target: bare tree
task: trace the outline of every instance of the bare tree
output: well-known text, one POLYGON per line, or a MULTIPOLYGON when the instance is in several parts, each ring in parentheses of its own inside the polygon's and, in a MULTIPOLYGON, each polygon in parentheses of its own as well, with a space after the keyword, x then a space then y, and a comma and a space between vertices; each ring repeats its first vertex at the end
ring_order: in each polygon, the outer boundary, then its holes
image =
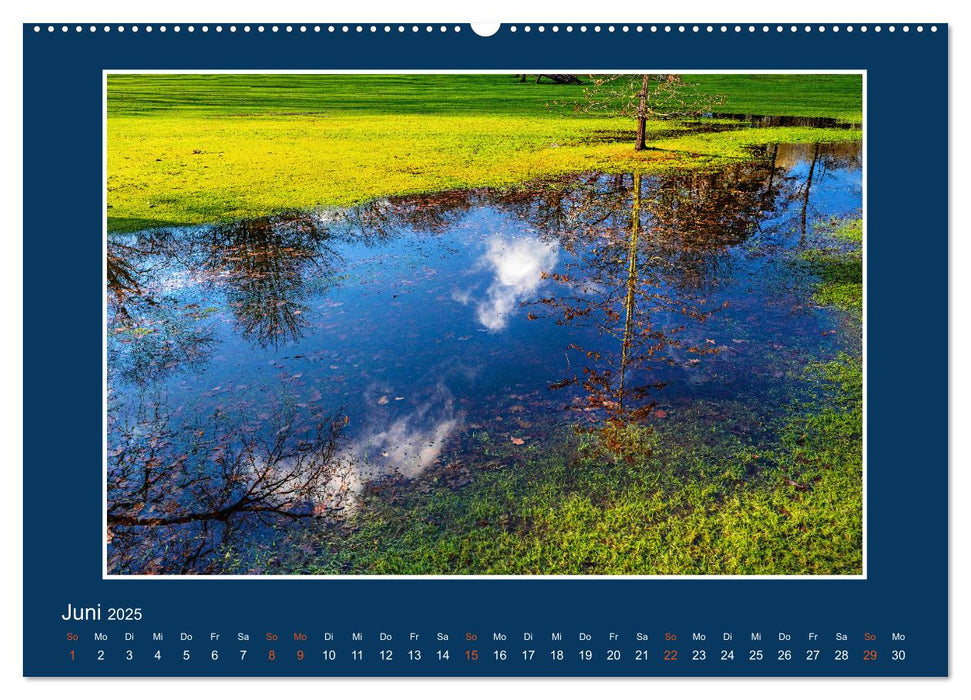
POLYGON ((592 85, 584 90, 585 101, 577 107, 586 112, 606 112, 622 116, 635 116, 637 121, 635 150, 643 150, 646 146, 648 121, 652 119, 669 119, 679 117, 695 116, 712 110, 714 106, 724 103, 724 97, 705 93, 698 89, 697 85, 686 82, 681 75, 673 74, 618 74, 620 75, 591 76, 592 85))

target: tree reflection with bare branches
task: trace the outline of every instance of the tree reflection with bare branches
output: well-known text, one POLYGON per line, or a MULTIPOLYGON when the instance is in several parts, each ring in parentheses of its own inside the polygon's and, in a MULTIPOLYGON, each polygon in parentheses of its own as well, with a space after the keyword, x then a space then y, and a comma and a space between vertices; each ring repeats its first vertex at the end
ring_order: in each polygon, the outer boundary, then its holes
POLYGON ((205 241, 206 249, 202 265, 210 281, 223 287, 242 335, 260 347, 286 345, 302 338, 308 325, 307 308, 303 301, 307 293, 307 281, 310 276, 319 282, 328 280, 333 273, 336 254, 324 248, 330 233, 310 216, 268 217, 212 226, 205 241))
MULTIPOLYGON (((590 325, 602 336, 615 339, 616 352, 609 351, 610 343, 594 349, 570 345, 572 374, 551 384, 552 389, 579 386, 583 391, 570 405, 574 410, 603 416, 611 423, 641 422, 654 411, 661 382, 654 379, 657 368, 686 360, 689 367, 719 350, 698 333, 699 326, 719 309, 706 298, 722 274, 728 274, 726 250, 745 241, 758 228, 758 222, 775 209, 781 193, 787 190, 769 158, 708 173, 686 173, 648 179, 639 174, 583 178, 576 187, 563 189, 549 211, 550 197, 524 198, 518 213, 556 240, 572 254, 564 269, 548 276, 557 283, 553 293, 533 304, 529 318, 553 317, 559 325, 590 325)), ((519 200, 509 197, 506 204, 516 209, 519 200)))
POLYGON ((198 304, 181 302, 160 292, 152 284, 150 272, 161 256, 165 257, 167 242, 165 236, 145 236, 130 244, 109 239, 107 248, 108 334, 114 341, 108 344, 109 366, 126 380, 140 386, 155 382, 181 367, 197 366, 206 360, 214 344, 214 334, 198 304))
POLYGON ((277 528, 287 521, 331 517, 343 511, 346 491, 343 479, 347 467, 337 455, 338 440, 345 421, 340 413, 308 425, 294 419, 274 431, 251 424, 239 424, 218 413, 206 419, 182 419, 161 401, 143 401, 135 412, 124 419, 109 411, 109 446, 107 467, 109 570, 113 573, 204 573, 215 567, 218 559, 260 528, 277 528))

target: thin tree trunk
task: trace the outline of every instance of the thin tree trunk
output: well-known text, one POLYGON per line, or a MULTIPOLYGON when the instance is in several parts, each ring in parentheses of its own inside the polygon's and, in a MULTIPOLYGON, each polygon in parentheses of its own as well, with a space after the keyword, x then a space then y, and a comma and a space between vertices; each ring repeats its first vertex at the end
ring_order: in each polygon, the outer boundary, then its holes
POLYGON ((625 377, 630 355, 634 317, 635 294, 637 285, 637 262, 638 242, 640 230, 641 206, 641 173, 634 173, 631 231, 629 245, 628 272, 625 304, 625 321, 622 350, 618 396, 619 407, 623 410, 626 390, 625 385, 625 377))
POLYGON ((647 101, 649 85, 649 74, 643 74, 642 88, 638 95, 639 99, 637 118, 637 137, 635 146, 635 150, 639 151, 645 149, 646 137, 647 107, 647 101))
POLYGON ((774 183, 774 178, 776 166, 778 150, 778 144, 774 144, 773 147, 770 165, 770 173, 767 185, 767 194, 771 195, 771 193, 774 183))
POLYGON ((813 157, 805 185, 800 219, 801 223, 800 247, 804 245, 806 235, 807 213, 811 189, 814 173, 819 156, 820 147, 818 142, 814 147, 813 157))

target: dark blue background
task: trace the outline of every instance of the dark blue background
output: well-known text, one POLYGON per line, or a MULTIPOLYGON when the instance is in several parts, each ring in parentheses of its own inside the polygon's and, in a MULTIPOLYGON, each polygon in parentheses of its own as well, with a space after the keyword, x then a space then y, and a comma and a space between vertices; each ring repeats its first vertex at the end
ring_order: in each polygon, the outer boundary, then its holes
POLYGON ((715 675, 942 675, 947 667, 947 28, 874 33, 800 31, 743 32, 677 32, 595 32, 510 33, 506 27, 490 39, 475 36, 466 24, 461 33, 381 31, 309 32, 236 31, 159 32, 103 31, 36 32, 24 25, 24 320, 25 336, 24 613, 25 675, 367 674, 576 675, 700 674, 715 675), (595 69, 867 69, 866 157, 868 256, 867 284, 868 580, 102 580, 102 215, 102 69, 548 69, 559 66, 595 69), (65 623, 59 617, 67 605, 142 606, 146 619, 141 623, 65 623), (325 666, 316 661, 294 662, 293 649, 350 648, 350 632, 365 632, 366 661, 325 666), (736 632, 736 655, 760 646, 767 661, 690 664, 690 648, 707 648, 713 658, 723 631, 736 632), (410 664, 404 660, 410 631, 420 632, 427 659, 437 647, 453 650, 450 664, 410 664), (639 666, 630 660, 633 631, 650 632, 652 660, 639 666), (549 659, 549 632, 563 631, 567 661, 555 666, 549 659), (891 631, 906 632, 907 661, 889 662, 891 631), (467 630, 479 634, 479 642, 423 643, 438 630, 458 640, 467 630), (251 634, 251 643, 209 643, 209 632, 251 634), (803 650, 814 645, 824 651, 815 668, 802 661, 803 650), (797 660, 787 665, 774 661, 777 647, 792 648, 797 660), (625 650, 622 663, 606 663, 602 651, 616 646, 625 650), (523 647, 536 648, 537 661, 530 666, 515 661, 523 647), (682 661, 664 665, 661 648, 679 648, 682 661), (338 633, 338 645, 325 645, 312 637, 326 630, 338 633), (595 660, 581 666, 575 659, 578 648, 593 648, 595 660), (381 663, 375 655, 382 647, 395 649, 395 663, 381 663), (503 665, 492 660, 493 648, 507 648, 512 659, 503 665), (849 648, 850 662, 832 663, 833 648, 849 648), (770 639, 758 645, 738 640, 756 630, 770 639), (862 649, 879 648, 878 662, 862 663, 862 649), (252 663, 239 664, 236 649, 249 646, 252 663), (708 644, 688 642, 691 632, 707 632, 708 644), (166 632, 164 645, 145 639, 153 630, 166 632), (792 644, 772 641, 780 630, 793 633, 792 644), (578 630, 595 634, 591 645, 576 642, 578 630), (196 635, 190 645, 174 641, 181 630, 196 635), (480 662, 465 662, 463 651, 478 648, 480 662), (509 643, 491 643, 493 631, 510 634, 509 643), (530 629, 538 640, 528 645, 515 639, 530 629), (824 635, 817 645, 803 641, 808 630, 824 635), (303 646, 291 640, 295 630, 312 636, 303 646), (134 646, 139 658, 124 663, 123 650, 134 646), (844 645, 829 639, 838 630, 851 636, 844 645), (393 643, 378 644, 379 631, 394 633, 393 643), (192 648, 192 661, 176 663, 183 648, 192 648), (161 645, 167 658, 161 664, 149 657, 161 645), (96 648, 106 649, 108 662, 94 662, 96 648), (607 644, 609 631, 622 633, 620 644, 607 644), (272 665, 264 661, 270 647, 281 657, 272 665), (863 632, 875 632, 878 640, 864 647, 863 632), (679 642, 661 642, 664 632, 678 633, 679 642), (210 662, 210 649, 222 649, 221 662, 210 662), (109 633, 108 642, 93 642, 95 631, 109 633), (124 631, 136 631, 135 643, 121 641, 124 631), (65 641, 68 630, 80 634, 78 642, 65 641), (272 630, 282 642, 261 641, 272 630))

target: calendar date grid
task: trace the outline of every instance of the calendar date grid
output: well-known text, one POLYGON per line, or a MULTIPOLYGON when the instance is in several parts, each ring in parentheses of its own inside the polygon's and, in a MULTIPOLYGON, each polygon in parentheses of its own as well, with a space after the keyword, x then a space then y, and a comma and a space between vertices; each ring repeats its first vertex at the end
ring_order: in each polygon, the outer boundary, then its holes
POLYGON ((628 667, 632 670, 653 668, 690 673, 691 668, 711 670, 750 667, 798 668, 800 673, 812 673, 812 668, 902 666, 908 662, 908 641, 906 632, 722 631, 601 632, 533 630, 512 632, 471 630, 447 631, 318 631, 291 629, 232 631, 181 630, 169 631, 112 631, 66 631, 63 655, 66 664, 88 667, 155 666, 166 670, 210 668, 270 670, 276 668, 326 675, 355 672, 355 668, 384 667, 388 669, 450 668, 467 672, 483 666, 492 672, 502 667, 566 669, 582 670, 584 666, 628 667))

